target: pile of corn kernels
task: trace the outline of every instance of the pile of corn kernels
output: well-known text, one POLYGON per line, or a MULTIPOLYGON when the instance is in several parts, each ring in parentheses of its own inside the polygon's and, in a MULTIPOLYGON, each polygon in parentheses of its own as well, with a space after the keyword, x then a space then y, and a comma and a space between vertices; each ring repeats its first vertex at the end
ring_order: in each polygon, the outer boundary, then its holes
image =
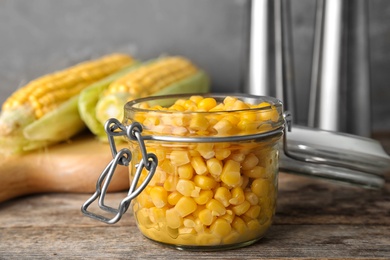
MULTIPOLYGON (((146 188, 133 202, 133 209, 139 228, 144 235, 156 241, 179 246, 220 246, 233 245, 255 241, 262 237, 271 224, 275 209, 277 190, 278 152, 277 143, 279 136, 263 141, 217 142, 189 143, 153 141, 147 143, 147 150, 157 155, 159 162, 154 177, 146 188)), ((205 136, 228 132, 253 133, 253 129, 238 126, 244 120, 266 124, 270 121, 277 121, 278 113, 272 112, 271 104, 258 104, 270 107, 271 112, 249 114, 250 118, 243 113, 229 113, 229 118, 218 115, 207 117, 207 123, 195 117, 196 113, 179 124, 173 123, 175 118, 165 119, 157 116, 157 110, 206 112, 249 109, 257 106, 247 104, 233 97, 226 97, 223 103, 218 104, 213 98, 203 98, 199 96, 194 96, 187 100, 179 100, 169 108, 151 107, 151 115, 134 115, 142 125, 165 126, 170 128, 165 132, 172 133, 176 127, 182 127, 186 130, 184 135, 190 136, 194 134, 205 136), (218 124, 225 124, 219 129, 218 124), (225 127, 228 123, 231 127, 225 127)), ((137 144, 129 142, 133 153, 133 169, 139 157, 137 144)), ((141 179, 146 177, 147 172, 145 170, 141 179)))

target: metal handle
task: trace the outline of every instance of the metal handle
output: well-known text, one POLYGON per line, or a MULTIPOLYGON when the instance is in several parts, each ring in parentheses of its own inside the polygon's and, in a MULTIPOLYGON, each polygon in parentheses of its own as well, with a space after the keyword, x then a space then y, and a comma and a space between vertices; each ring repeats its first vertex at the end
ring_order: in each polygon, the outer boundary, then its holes
POLYGON ((113 157, 111 161, 103 171, 97 181, 95 193, 82 205, 81 210, 83 214, 94 219, 104 222, 108 224, 113 224, 119 221, 128 208, 132 199, 139 195, 148 184, 154 175, 158 162, 157 156, 152 153, 147 153, 144 139, 141 134, 142 130, 142 126, 136 122, 127 127, 123 125, 116 119, 109 119, 104 126, 108 137, 111 150, 113 157), (107 190, 113 175, 118 164, 128 166, 132 158, 132 155, 129 149, 124 148, 117 152, 114 136, 123 136, 125 135, 130 139, 138 142, 142 155, 142 159, 136 167, 136 172, 130 186, 127 196, 122 200, 117 208, 115 208, 105 205, 104 200, 107 190), (116 214, 111 218, 88 211, 88 207, 98 198, 98 204, 100 209, 111 214, 116 214), (148 173, 144 181, 137 187, 141 174, 144 168, 148 171, 148 173))

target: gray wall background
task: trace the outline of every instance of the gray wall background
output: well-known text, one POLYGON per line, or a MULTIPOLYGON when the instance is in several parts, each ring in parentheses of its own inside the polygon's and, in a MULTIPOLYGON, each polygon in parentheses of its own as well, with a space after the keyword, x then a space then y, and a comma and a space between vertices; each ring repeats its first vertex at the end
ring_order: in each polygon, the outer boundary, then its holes
MULTIPOLYGON (((16 89, 39 76, 71 65, 80 61, 116 51, 128 52, 140 59, 150 59, 162 54, 175 54, 187 56, 208 72, 212 80, 212 91, 217 92, 238 92, 243 79, 245 66, 245 53, 247 46, 249 19, 249 0, 108 0, 29 0, 0 0, 0 105, 16 89)), ((390 0, 369 0, 369 19, 371 66, 372 116, 374 132, 390 132, 390 32, 390 0)), ((295 70, 295 79, 297 102, 297 118, 299 123, 305 125, 307 121, 311 60, 315 9, 315 0, 291 0, 295 70)))

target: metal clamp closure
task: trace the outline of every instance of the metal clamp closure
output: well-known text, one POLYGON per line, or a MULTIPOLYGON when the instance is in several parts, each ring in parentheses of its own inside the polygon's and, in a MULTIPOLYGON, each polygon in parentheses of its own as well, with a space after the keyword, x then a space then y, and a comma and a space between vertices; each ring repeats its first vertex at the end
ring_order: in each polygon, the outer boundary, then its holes
POLYGON ((108 224, 113 224, 119 221, 124 213, 127 211, 131 201, 141 193, 153 177, 157 167, 158 161, 157 156, 152 153, 147 153, 143 137, 141 134, 142 130, 142 126, 136 122, 127 127, 123 125, 116 119, 109 119, 105 125, 105 130, 107 134, 113 158, 111 161, 103 171, 97 180, 95 193, 82 205, 81 210, 83 214, 94 219, 104 222, 108 224), (131 140, 137 141, 142 155, 142 158, 136 167, 136 171, 133 177, 127 196, 122 200, 117 208, 115 208, 105 205, 104 200, 108 187, 118 164, 128 166, 132 158, 132 155, 129 149, 124 148, 117 152, 114 136, 126 136, 131 140), (88 207, 98 198, 98 204, 100 209, 111 214, 115 214, 114 217, 110 218, 88 211, 88 207), (149 172, 143 182, 139 186, 138 184, 141 174, 144 168, 149 172))

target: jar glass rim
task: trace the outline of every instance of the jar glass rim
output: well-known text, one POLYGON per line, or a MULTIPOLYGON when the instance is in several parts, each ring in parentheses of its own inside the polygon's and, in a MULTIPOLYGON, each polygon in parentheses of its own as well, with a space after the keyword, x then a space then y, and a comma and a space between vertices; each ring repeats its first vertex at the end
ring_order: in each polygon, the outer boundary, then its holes
POLYGON ((178 113, 182 114, 205 113, 232 113, 250 111, 266 111, 270 110, 272 105, 278 110, 282 110, 283 105, 281 101, 273 97, 267 96, 258 96, 249 94, 223 93, 188 93, 183 94, 164 95, 158 96, 151 96, 132 100, 126 103, 124 107, 125 111, 132 110, 136 112, 156 112, 164 114, 173 114, 178 113), (217 111, 179 111, 167 110, 147 109, 136 106, 140 104, 146 102, 153 104, 158 104, 164 102, 174 101, 181 98, 188 98, 192 96, 201 96, 205 98, 210 97, 222 100, 228 96, 232 96, 238 98, 243 101, 252 104, 263 102, 268 102, 271 106, 260 107, 258 108, 251 108, 231 110, 217 111))

